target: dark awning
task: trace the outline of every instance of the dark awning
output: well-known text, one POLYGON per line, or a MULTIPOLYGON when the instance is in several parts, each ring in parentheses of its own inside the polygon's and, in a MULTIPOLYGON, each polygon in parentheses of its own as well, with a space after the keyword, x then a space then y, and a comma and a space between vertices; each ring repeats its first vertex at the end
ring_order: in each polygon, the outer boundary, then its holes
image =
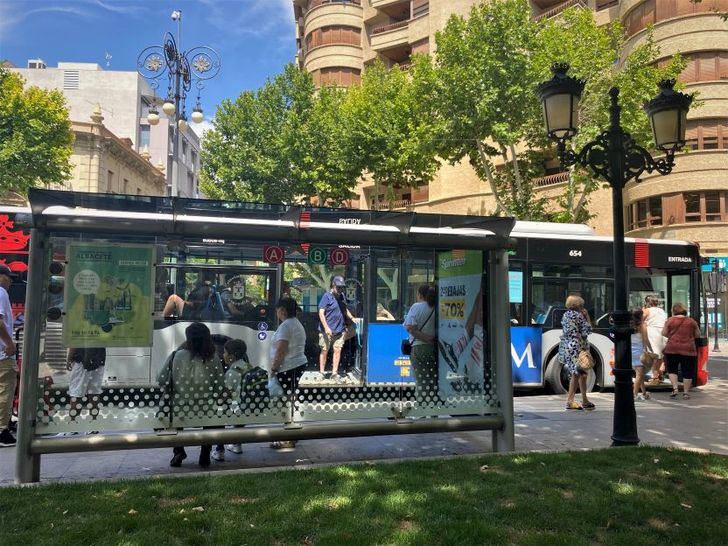
POLYGON ((515 221, 511 218, 430 214, 407 212, 373 211, 192 199, 80 193, 32 189, 29 193, 33 226, 51 232, 86 234, 159 236, 193 238, 209 238, 253 242, 313 243, 395 247, 403 246, 487 250, 510 247, 509 237, 515 221))

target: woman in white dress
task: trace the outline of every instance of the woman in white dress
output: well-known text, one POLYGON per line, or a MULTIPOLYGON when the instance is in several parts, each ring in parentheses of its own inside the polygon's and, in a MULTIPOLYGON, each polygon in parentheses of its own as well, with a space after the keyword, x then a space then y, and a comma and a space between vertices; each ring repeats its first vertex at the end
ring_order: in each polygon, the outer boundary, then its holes
POLYGON ((651 367, 651 380, 646 384, 649 386, 659 385, 661 381, 661 373, 660 369, 663 361, 663 352, 665 344, 665 339, 662 335, 662 330, 667 319, 667 314, 659 305, 659 301, 656 295, 650 295, 645 298, 645 304, 643 308, 643 326, 647 343, 644 350, 653 355, 651 367))

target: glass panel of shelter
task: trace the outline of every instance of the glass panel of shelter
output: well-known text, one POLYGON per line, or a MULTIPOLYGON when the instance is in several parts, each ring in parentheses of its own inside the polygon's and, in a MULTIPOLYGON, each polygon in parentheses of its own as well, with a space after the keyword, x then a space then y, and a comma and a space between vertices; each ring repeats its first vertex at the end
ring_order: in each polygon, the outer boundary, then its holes
MULTIPOLYGON (((493 407, 488 381, 482 257, 458 252, 407 251, 379 249, 350 249, 346 266, 309 265, 306 251, 298 246, 286 247, 286 264, 272 265, 262 261, 262 246, 181 246, 158 240, 154 249, 152 346, 128 347, 64 347, 63 331, 67 317, 63 289, 68 268, 67 245, 73 238, 53 238, 53 267, 48 275, 47 316, 42 342, 37 432, 41 434, 101 430, 177 428, 406 415, 481 413, 493 407), (462 283, 461 277, 445 274, 446 284, 437 288, 440 302, 431 317, 438 337, 435 362, 423 367, 420 389, 416 386, 411 358, 401 352, 401 341, 408 336, 401 323, 417 297, 417 286, 435 281, 437 273, 462 261, 465 255, 478 263, 462 283), (284 383, 285 395, 271 400, 266 384, 276 326, 275 303, 283 294, 296 299, 298 316, 306 332, 305 354, 307 361, 299 384, 284 383), (343 345, 339 370, 345 378, 334 381, 320 376, 321 343, 317 303, 330 287, 331 276, 339 274, 345 279, 344 293, 357 333, 343 345), (203 322, 211 334, 214 351, 206 361, 193 364, 185 352, 186 330, 194 322, 203 322), (386 304, 391 317, 377 314, 379 303, 386 304), (241 343, 226 344, 233 339, 244 342, 246 351, 240 352, 241 343), (376 286, 372 299, 366 286, 376 286)), ((94 298, 89 308, 113 329, 130 302, 124 299, 124 280, 121 274, 102 279, 108 297, 94 298)), ((91 242, 113 248, 115 241, 96 239, 91 242)), ((331 351, 324 370, 331 370, 331 351)))

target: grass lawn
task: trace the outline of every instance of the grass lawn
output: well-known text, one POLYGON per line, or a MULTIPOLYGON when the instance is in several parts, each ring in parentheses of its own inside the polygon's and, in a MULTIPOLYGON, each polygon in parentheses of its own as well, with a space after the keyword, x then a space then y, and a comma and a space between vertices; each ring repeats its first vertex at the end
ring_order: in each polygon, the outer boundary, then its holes
POLYGON ((21 489, 0 489, 0 545, 64 544, 166 545, 170 544, 329 545, 354 544, 531 544, 535 545, 558 544, 725 544, 728 540, 728 457, 654 448, 622 448, 597 451, 470 458, 447 460, 342 466, 308 470, 254 474, 55 485, 21 489))

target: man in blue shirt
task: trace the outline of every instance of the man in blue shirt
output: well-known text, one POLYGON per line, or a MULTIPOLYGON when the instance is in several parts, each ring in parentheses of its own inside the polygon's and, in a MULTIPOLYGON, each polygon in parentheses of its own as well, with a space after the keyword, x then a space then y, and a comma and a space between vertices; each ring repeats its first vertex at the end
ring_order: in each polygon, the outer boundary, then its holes
POLYGON ((353 323, 354 318, 347 306, 344 297, 345 282, 342 276, 337 275, 332 277, 329 291, 324 294, 319 302, 318 309, 320 323, 319 328, 319 345, 321 349, 320 358, 320 373, 323 378, 329 350, 333 348, 332 367, 332 377, 334 381, 339 380, 338 371, 342 349, 345 341, 355 335, 353 323))

